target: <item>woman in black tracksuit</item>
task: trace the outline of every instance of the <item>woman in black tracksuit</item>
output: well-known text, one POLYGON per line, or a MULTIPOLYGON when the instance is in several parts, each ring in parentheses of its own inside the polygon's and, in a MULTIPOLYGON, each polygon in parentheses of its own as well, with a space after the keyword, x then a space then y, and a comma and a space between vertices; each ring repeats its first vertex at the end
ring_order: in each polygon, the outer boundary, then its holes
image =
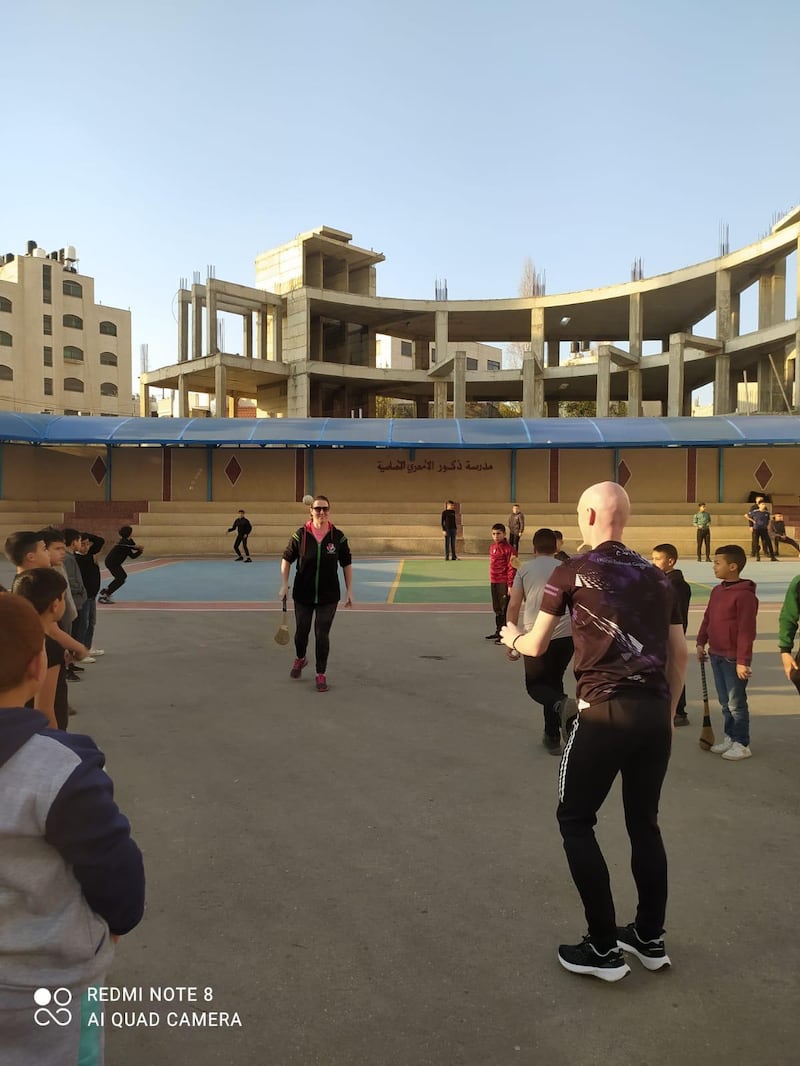
POLYGON ((298 563, 292 593, 294 602, 296 625, 295 639, 296 657, 289 676, 298 680, 306 663, 306 655, 312 620, 315 627, 316 689, 321 692, 328 691, 326 673, 330 642, 329 634, 341 595, 338 573, 340 565, 344 576, 346 589, 345 607, 352 606, 352 559, 346 536, 329 521, 330 504, 326 496, 316 495, 312 502, 309 521, 293 533, 281 560, 282 583, 280 593, 282 599, 288 595, 288 582, 292 563, 298 563))
POLYGON ((112 575, 114 580, 105 588, 101 589, 98 598, 99 603, 113 603, 111 596, 127 581, 127 574, 122 565, 128 558, 135 559, 142 555, 143 546, 137 546, 131 536, 132 532, 132 527, 126 525, 119 529, 120 541, 107 553, 105 560, 105 565, 112 575))

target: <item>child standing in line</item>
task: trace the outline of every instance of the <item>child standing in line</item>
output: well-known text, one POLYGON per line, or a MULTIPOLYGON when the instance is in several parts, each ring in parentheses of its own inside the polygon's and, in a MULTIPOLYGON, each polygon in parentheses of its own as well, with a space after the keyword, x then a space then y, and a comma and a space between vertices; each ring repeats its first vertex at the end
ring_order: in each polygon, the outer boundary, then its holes
MULTIPOLYGON (((688 615, 691 596, 691 588, 684 578, 681 570, 675 569, 675 565, 678 559, 678 553, 676 547, 669 543, 664 543, 655 546, 652 551, 652 563, 666 575, 672 588, 675 599, 680 611, 684 634, 688 626, 688 615)), ((678 701, 673 721, 675 727, 686 726, 690 724, 686 710, 686 694, 684 685, 678 701)))
POLYGON ((702 549, 705 548, 706 563, 710 561, 710 528, 712 519, 706 508, 706 504, 703 502, 698 503, 698 510, 693 519, 693 524, 696 528, 697 548, 697 562, 701 561, 702 549))
POLYGON ((512 511, 508 519, 508 535, 509 543, 516 553, 518 551, 520 540, 525 528, 525 516, 522 512, 518 504, 514 503, 512 506, 512 511))
POLYGON ((751 757, 749 726, 749 712, 746 689, 750 677, 753 646, 756 635, 756 620, 758 609, 755 583, 739 576, 746 563, 745 551, 739 545, 727 545, 716 549, 713 561, 714 574, 721 582, 712 591, 696 640, 698 660, 705 661, 707 643, 716 688, 723 715, 724 739, 709 750, 727 760, 738 761, 751 757))
POLYGON ((492 541, 489 551, 489 565, 492 605, 495 615, 495 631, 491 634, 486 635, 486 639, 491 639, 498 645, 502 644, 499 631, 505 625, 507 607, 517 568, 510 561, 517 556, 517 552, 506 539, 506 527, 501 523, 495 523, 491 529, 492 541))

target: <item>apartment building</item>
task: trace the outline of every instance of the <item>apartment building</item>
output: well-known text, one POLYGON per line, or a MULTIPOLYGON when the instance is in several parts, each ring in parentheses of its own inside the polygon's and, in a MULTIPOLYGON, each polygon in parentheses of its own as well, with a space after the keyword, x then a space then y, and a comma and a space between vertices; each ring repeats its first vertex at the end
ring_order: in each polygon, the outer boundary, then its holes
POLYGON ((48 253, 30 240, 25 254, 0 254, 0 408, 18 412, 121 416, 133 415, 130 311, 96 303, 94 279, 79 272, 76 250, 70 246, 48 253))

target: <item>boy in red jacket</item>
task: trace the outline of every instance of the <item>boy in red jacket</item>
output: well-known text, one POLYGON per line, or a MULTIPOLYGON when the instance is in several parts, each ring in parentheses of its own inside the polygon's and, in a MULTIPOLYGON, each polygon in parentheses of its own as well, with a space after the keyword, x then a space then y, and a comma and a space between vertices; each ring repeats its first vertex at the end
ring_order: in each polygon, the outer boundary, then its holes
POLYGON ((718 698, 722 708, 724 724, 724 737, 710 751, 730 761, 738 761, 751 757, 749 729, 749 712, 746 689, 750 677, 753 646, 756 635, 756 620, 758 608, 755 583, 739 576, 746 563, 745 551, 739 545, 727 545, 716 549, 712 565, 720 584, 713 589, 697 637, 697 658, 705 662, 707 642, 718 698))
POLYGON ((511 591, 514 581, 516 569, 511 560, 516 558, 517 552, 506 539, 506 527, 501 523, 495 523, 491 529, 492 541, 489 551, 489 565, 492 605, 495 615, 495 631, 491 634, 486 635, 486 639, 490 639, 499 645, 503 643, 500 637, 500 631, 506 621, 506 612, 511 591))

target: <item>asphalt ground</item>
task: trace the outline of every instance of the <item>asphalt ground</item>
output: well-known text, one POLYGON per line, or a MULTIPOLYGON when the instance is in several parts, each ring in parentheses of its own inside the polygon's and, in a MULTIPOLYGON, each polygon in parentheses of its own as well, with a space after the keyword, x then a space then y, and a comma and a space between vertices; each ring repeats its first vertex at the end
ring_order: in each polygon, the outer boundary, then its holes
MULTIPOLYGON (((142 925, 122 941, 108 979, 109 993, 142 991, 138 1001, 103 1003, 108 1061, 116 1066, 212 1066, 488 1066, 796 1063, 798 1040, 798 847, 800 700, 781 672, 776 646, 777 603, 762 605, 751 692, 753 759, 735 765, 699 750, 698 667, 689 663, 689 728, 677 730, 662 805, 662 827, 671 862, 667 943, 674 967, 654 975, 631 959, 632 973, 614 986, 564 972, 555 959, 559 942, 576 942, 585 931, 581 907, 567 870, 555 820, 557 760, 541 748, 542 712, 524 693, 522 669, 484 637, 492 618, 466 606, 339 610, 333 629, 328 693, 316 694, 310 671, 298 682, 287 677, 294 649, 274 644, 277 610, 100 609, 96 643, 107 651, 69 691, 78 713, 69 726, 96 737, 146 860, 149 904, 142 925), (241 1027, 175 1026, 181 1011, 237 1012, 241 1027), (159 1003, 150 989, 198 987, 198 1003, 159 1003)), ((598 832, 612 875, 620 922, 630 921, 636 906, 618 788, 614 788, 600 815, 598 832)))

